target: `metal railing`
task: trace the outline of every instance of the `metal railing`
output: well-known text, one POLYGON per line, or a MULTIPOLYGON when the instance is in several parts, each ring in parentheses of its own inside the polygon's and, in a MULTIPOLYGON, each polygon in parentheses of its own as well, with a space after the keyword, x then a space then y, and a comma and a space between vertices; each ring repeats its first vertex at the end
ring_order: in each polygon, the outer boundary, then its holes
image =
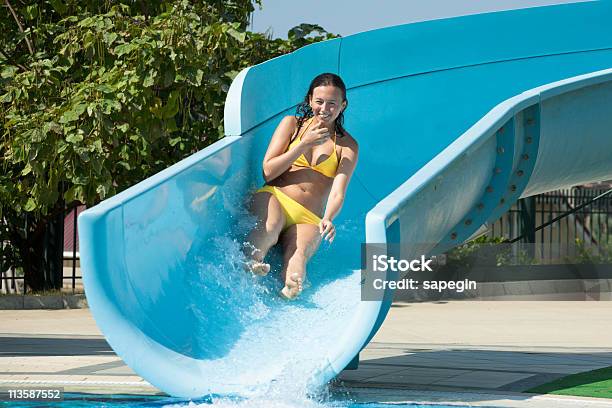
POLYGON ((490 227, 488 234, 489 238, 503 238, 511 242, 520 241, 524 243, 534 243, 539 250, 535 253, 538 260, 545 263, 557 261, 577 256, 581 251, 589 251, 594 254, 609 253, 612 249, 612 194, 610 194, 610 186, 600 186, 590 187, 586 186, 546 193, 525 199, 516 204, 490 227))
MULTIPOLYGON (((77 216, 86 208, 82 205, 80 206, 67 209, 63 215, 63 228, 64 234, 63 238, 62 281, 63 282, 61 290, 75 293, 79 293, 83 291, 82 282, 82 277, 80 269, 80 259, 78 243, 77 216)), ((0 294, 25 294, 26 289, 23 272, 19 269, 13 267, 6 271, 0 271, 0 294)), ((3 241, 2 245, 5 247, 9 244, 3 241)))
MULTIPOLYGON (((598 252, 601 248, 612 249, 612 193, 593 200, 610 189, 603 187, 576 187, 571 189, 554 191, 525 199, 532 201, 526 205, 517 203, 490 227, 488 234, 490 238, 503 238, 507 240, 527 235, 526 225, 540 226, 555 221, 536 231, 532 236, 534 243, 542 249, 535 254, 542 263, 553 262, 576 255, 577 251, 585 247, 598 252), (533 211, 526 210, 530 205, 533 211), (524 221, 531 216, 529 223, 524 221)), ((82 292, 82 278, 79 261, 77 219, 78 215, 86 207, 80 206, 66 212, 64 219, 63 283, 62 290, 74 292, 82 292)), ((25 289, 23 273, 13 268, 3 272, 0 277, 0 293, 24 293, 25 289)))

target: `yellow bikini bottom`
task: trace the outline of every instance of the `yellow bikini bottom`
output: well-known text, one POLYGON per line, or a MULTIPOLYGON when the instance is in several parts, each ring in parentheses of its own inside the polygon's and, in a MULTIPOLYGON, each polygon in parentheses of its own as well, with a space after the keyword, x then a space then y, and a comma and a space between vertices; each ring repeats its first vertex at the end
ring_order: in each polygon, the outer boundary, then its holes
POLYGON ((283 210, 286 217, 286 221, 283 230, 295 224, 310 224, 318 226, 321 220, 318 216, 288 196, 274 186, 265 185, 256 191, 256 193, 265 192, 272 194, 279 202, 283 210))

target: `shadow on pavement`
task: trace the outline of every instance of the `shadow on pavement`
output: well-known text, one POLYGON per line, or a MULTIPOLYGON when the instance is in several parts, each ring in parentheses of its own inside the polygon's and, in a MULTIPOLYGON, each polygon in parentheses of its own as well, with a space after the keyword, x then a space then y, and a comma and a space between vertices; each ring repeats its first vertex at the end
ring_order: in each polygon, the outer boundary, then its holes
POLYGON ((0 339, 0 357, 41 356, 77 356, 100 355, 114 355, 113 351, 104 338, 65 338, 43 337, 18 337, 2 336, 0 339))

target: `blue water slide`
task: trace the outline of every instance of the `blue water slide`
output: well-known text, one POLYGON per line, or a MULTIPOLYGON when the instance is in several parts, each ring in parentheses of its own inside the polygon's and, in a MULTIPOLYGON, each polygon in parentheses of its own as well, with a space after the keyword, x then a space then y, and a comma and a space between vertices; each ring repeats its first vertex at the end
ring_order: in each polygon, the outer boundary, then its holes
POLYGON ((612 178, 612 2, 595 1, 435 20, 370 31, 309 46, 242 71, 233 82, 225 104, 225 138, 186 159, 82 213, 79 218, 81 264, 89 305, 98 325, 117 354, 142 377, 170 395, 195 397, 210 393, 247 394, 269 389, 271 383, 307 378, 310 384, 321 384, 333 378, 357 356, 383 322, 393 294, 388 291, 380 301, 360 301, 361 243, 429 243, 425 251, 432 254, 456 246, 475 234, 480 227, 502 215, 518 198, 579 184, 612 178), (293 113, 313 76, 322 72, 337 72, 347 83, 349 103, 345 125, 361 147, 358 165, 339 219, 337 243, 322 246, 309 265, 309 286, 297 302, 288 303, 278 300, 278 263, 273 256, 274 273, 263 279, 245 274, 240 264, 240 246, 253 221, 244 208, 250 194, 263 183, 260 163, 274 129, 283 116, 293 113))

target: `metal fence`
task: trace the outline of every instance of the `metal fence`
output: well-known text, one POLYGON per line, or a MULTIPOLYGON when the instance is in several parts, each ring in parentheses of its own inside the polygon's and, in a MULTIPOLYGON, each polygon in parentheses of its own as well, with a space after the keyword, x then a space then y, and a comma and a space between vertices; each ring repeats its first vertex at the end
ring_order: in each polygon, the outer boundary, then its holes
MULTIPOLYGON (((62 290, 74 293, 79 293, 83 291, 81 270, 80 269, 80 259, 78 239, 77 220, 78 215, 86 208, 82 205, 68 210, 63 214, 63 239, 62 290)), ((0 294, 21 294, 25 293, 25 285, 23 271, 13 268, 6 271, 1 271, 0 278, 0 294)), ((2 245, 5 247, 9 244, 3 241, 2 245)))
POLYGON ((600 186, 595 188, 583 187, 555 191, 524 199, 512 206, 510 210, 490 226, 488 233, 489 238, 499 237, 509 240, 522 236, 521 242, 537 244, 536 259, 543 263, 555 263, 586 254, 597 256, 604 254, 612 254, 612 197, 612 193, 596 199, 611 189, 607 186, 600 186), (534 232, 536 227, 552 222, 551 224, 534 232))
MULTIPOLYGON (((612 194, 593 201, 597 197, 609 189, 601 187, 597 188, 576 187, 568 190, 561 190, 547 193, 525 199, 512 206, 508 212, 491 225, 487 234, 491 238, 500 237, 506 239, 512 239, 523 235, 531 235, 528 239, 521 241, 534 243, 538 249, 535 254, 538 261, 544 263, 556 263, 588 251, 594 254, 605 252, 612 255, 612 194), (537 227, 551 221, 561 216, 559 220, 533 234, 528 233, 537 227), (569 215, 564 215, 582 206, 583 207, 569 215)), ((79 206, 65 213, 63 219, 64 224, 63 281, 62 289, 66 291, 82 292, 82 277, 80 268, 77 223, 78 214, 84 210, 86 206, 79 206)), ((3 271, 0 277, 0 293, 24 293, 25 289, 23 273, 18 270, 3 271)))

